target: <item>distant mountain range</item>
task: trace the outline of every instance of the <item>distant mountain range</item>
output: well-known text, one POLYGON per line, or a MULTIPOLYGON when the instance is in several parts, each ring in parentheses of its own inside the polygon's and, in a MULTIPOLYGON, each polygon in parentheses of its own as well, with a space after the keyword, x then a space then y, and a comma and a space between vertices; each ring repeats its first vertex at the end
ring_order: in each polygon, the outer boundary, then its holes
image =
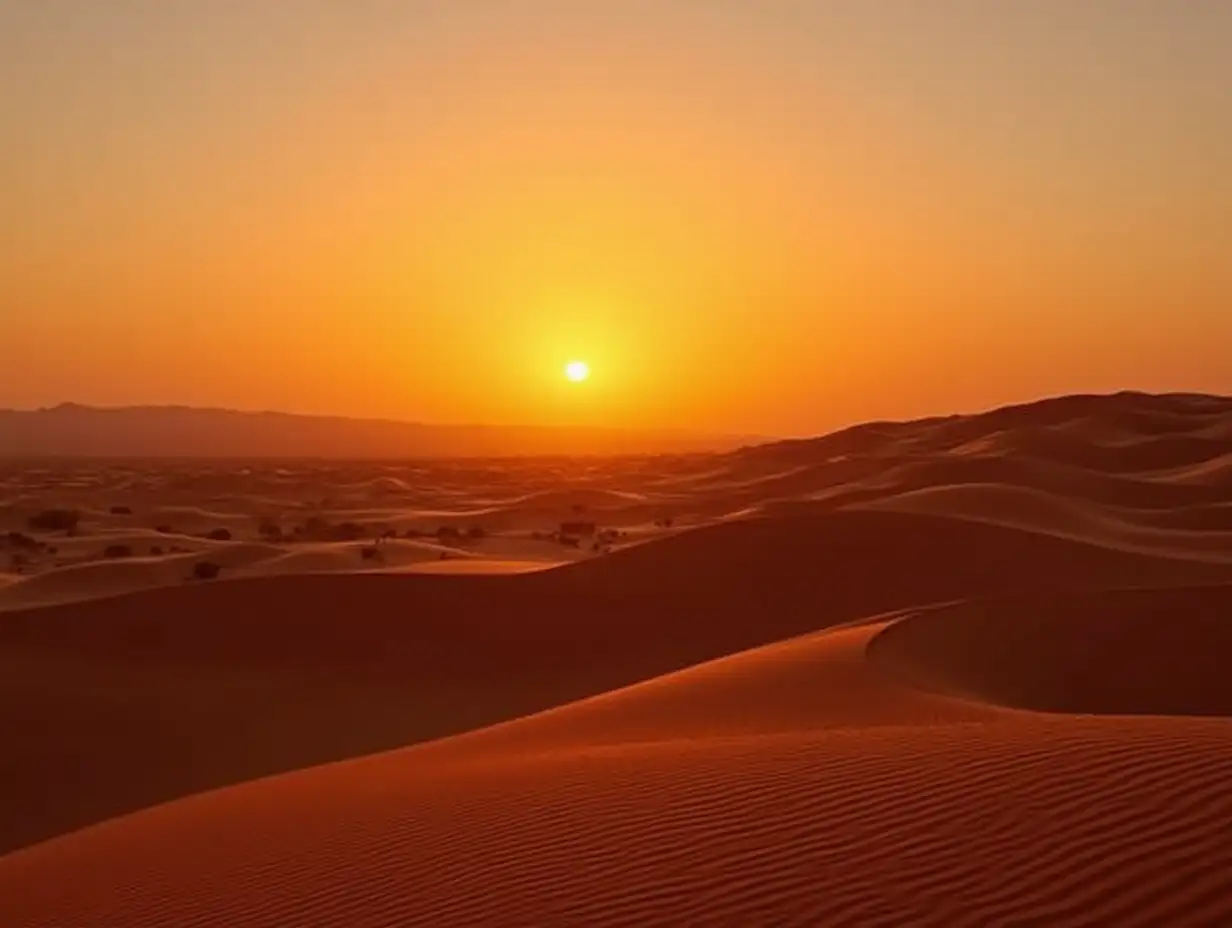
POLYGON ((716 435, 678 430, 646 430, 588 427, 441 425, 382 420, 181 407, 141 407, 101 408, 70 403, 30 411, 0 410, 0 457, 46 457, 335 458, 498 457, 502 456, 673 453, 726 450, 765 440, 754 436, 716 435))

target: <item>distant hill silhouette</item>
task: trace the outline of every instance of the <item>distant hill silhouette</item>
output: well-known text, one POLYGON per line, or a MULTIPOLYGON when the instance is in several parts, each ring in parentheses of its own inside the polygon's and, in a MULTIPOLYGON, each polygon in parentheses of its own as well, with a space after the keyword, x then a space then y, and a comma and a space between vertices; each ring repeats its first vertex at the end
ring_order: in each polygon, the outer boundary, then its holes
POLYGON ((27 411, 0 410, 0 457, 89 457, 336 458, 480 457, 571 454, 678 453, 731 449, 760 440, 749 436, 710 435, 679 430, 644 430, 586 427, 440 425, 381 420, 181 407, 141 407, 101 408, 68 403, 54 407, 27 411))

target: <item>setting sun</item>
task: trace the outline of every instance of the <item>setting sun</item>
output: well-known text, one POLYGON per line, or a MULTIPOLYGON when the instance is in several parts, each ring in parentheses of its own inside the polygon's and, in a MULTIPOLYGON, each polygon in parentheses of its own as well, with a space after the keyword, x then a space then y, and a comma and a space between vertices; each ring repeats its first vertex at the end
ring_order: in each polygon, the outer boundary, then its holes
POLYGON ((590 375, 590 366, 584 361, 575 360, 569 362, 565 365, 564 372, 566 379, 572 382, 576 383, 584 381, 588 379, 590 375))

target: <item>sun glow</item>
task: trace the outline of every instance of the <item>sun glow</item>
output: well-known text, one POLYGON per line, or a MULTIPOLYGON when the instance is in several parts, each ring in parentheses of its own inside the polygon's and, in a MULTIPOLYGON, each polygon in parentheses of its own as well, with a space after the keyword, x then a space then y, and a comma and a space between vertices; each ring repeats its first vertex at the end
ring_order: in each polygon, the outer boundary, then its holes
POLYGON ((574 360, 569 362, 565 365, 564 372, 566 379, 572 382, 577 383, 587 380, 590 375, 590 367, 586 362, 578 360, 574 360))

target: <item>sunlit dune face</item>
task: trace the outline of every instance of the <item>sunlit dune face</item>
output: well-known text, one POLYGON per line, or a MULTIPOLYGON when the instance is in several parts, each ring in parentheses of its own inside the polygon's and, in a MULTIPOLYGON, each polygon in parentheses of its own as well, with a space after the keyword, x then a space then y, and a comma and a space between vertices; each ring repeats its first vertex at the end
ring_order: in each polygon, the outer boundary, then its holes
POLYGON ((575 360, 567 363, 564 369, 564 374, 567 380, 574 383, 579 383, 587 380, 590 376, 590 367, 585 361, 575 360))

